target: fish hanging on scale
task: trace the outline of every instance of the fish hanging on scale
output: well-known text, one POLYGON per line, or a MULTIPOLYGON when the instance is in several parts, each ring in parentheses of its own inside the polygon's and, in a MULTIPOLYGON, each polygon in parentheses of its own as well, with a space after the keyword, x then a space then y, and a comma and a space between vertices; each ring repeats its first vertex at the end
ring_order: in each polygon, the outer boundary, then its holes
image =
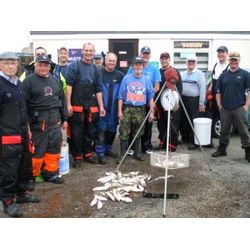
POLYGON ((146 174, 142 175, 139 174, 139 171, 134 171, 127 173, 122 174, 122 173, 118 171, 116 172, 106 172, 104 177, 100 178, 96 181, 104 185, 93 188, 94 193, 94 197, 90 204, 91 207, 95 207, 99 210, 102 209, 104 202, 109 199, 113 201, 133 202, 129 196, 131 192, 143 192, 146 186, 146 182, 151 180, 151 176, 146 174))

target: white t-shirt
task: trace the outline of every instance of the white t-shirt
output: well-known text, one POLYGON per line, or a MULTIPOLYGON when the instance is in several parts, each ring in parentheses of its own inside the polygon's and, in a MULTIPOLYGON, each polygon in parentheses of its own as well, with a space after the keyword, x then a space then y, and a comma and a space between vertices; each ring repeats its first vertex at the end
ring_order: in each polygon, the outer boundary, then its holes
POLYGON ((227 62, 220 64, 222 63, 218 62, 215 68, 215 72, 213 76, 213 79, 217 80, 223 71, 227 68, 228 64, 227 62))

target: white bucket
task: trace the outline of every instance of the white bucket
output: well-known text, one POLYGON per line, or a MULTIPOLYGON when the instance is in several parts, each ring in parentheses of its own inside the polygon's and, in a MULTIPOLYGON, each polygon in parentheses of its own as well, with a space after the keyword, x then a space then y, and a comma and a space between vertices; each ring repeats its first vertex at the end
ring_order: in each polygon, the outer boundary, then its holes
POLYGON ((68 173, 69 173, 69 153, 68 144, 66 143, 67 144, 63 144, 62 148, 61 146, 61 151, 59 163, 59 173, 60 175, 64 175, 68 173))
POLYGON ((195 139, 194 141, 196 145, 199 145, 198 140, 197 142, 196 135, 197 136, 199 141, 201 145, 209 145, 211 142, 211 131, 212 119, 208 118, 195 118, 193 121, 194 125, 194 129, 196 136, 195 135, 194 138, 195 139))

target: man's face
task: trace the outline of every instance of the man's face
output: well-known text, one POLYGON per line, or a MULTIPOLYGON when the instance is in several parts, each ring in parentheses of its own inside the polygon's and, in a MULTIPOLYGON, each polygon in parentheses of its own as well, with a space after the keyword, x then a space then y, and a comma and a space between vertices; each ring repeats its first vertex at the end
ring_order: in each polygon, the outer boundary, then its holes
POLYGON ((238 69, 239 68, 240 60, 238 59, 233 58, 229 60, 230 68, 234 70, 234 69, 238 69))
POLYGON ((106 67, 108 71, 113 71, 116 65, 117 61, 116 57, 113 55, 108 55, 105 61, 105 67, 106 67))
POLYGON ((146 52, 142 53, 140 55, 144 62, 144 64, 145 64, 149 63, 150 57, 151 59, 151 54, 146 52))
POLYGON ((35 57, 37 57, 39 55, 46 55, 46 51, 43 49, 37 49, 35 52, 35 57))
POLYGON ((94 63, 97 67, 101 68, 103 64, 103 59, 99 58, 101 59, 97 58, 99 59, 94 59, 94 63))
POLYGON ((50 68, 50 64, 46 62, 36 62, 35 65, 35 74, 36 72, 39 76, 43 77, 47 77, 49 74, 50 68))
POLYGON ((68 59, 68 52, 64 49, 62 49, 59 53, 58 58, 59 56, 59 62, 61 63, 65 63, 63 64, 67 63, 68 59))
POLYGON ((196 61, 192 60, 188 60, 190 61, 187 61, 187 69, 190 71, 194 70, 196 66, 196 61))
POLYGON ((162 57, 164 58, 160 58, 160 61, 162 68, 168 68, 170 65, 170 58, 162 57))
POLYGON ((229 54, 225 51, 219 50, 217 53, 218 60, 221 62, 226 62, 228 55, 229 54))
POLYGON ((142 74, 143 68, 143 64, 141 63, 135 63, 133 66, 133 68, 134 74, 138 76, 142 74))
POLYGON ((0 68, 2 72, 10 77, 12 77, 16 75, 18 67, 18 61, 16 60, 11 60, 7 59, 5 60, 1 60, 0 63, 0 68))
POLYGON ((93 57, 95 52, 94 49, 93 45, 89 44, 86 44, 83 49, 82 51, 83 55, 83 59, 87 61, 91 61, 93 57))

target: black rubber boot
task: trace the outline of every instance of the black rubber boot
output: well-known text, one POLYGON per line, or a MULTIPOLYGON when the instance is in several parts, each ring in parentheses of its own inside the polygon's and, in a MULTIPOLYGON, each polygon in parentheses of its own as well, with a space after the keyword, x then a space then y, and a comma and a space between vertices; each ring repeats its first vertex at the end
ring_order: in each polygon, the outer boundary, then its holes
POLYGON ((217 149, 217 151, 212 154, 212 157, 216 157, 225 156, 227 155, 226 150, 226 146, 222 144, 220 144, 217 149))
POLYGON ((16 201, 18 203, 39 203, 40 201, 40 199, 35 196, 32 195, 27 192, 23 193, 22 193, 17 196, 16 201))
POLYGON ((77 168, 75 169, 81 168, 81 160, 74 160, 73 164, 73 168, 77 168))
POLYGON ((105 159, 104 156, 97 156, 98 165, 99 164, 104 165, 108 164, 107 163, 105 159))
POLYGON ((123 157, 126 152, 128 145, 128 140, 120 140, 120 150, 121 152, 119 157, 116 162, 118 164, 120 163, 123 157))
POLYGON ((144 158, 141 156, 140 151, 140 139, 136 139, 134 143, 135 149, 134 153, 133 158, 139 161, 144 161, 144 158))
POLYGON ((21 217, 23 216, 23 212, 22 211, 17 205, 18 204, 13 203, 13 201, 3 201, 4 210, 3 211, 11 217, 15 217, 16 218, 21 217))
POLYGON ((250 161, 250 147, 246 147, 248 148, 245 148, 245 158, 249 163, 250 161))

